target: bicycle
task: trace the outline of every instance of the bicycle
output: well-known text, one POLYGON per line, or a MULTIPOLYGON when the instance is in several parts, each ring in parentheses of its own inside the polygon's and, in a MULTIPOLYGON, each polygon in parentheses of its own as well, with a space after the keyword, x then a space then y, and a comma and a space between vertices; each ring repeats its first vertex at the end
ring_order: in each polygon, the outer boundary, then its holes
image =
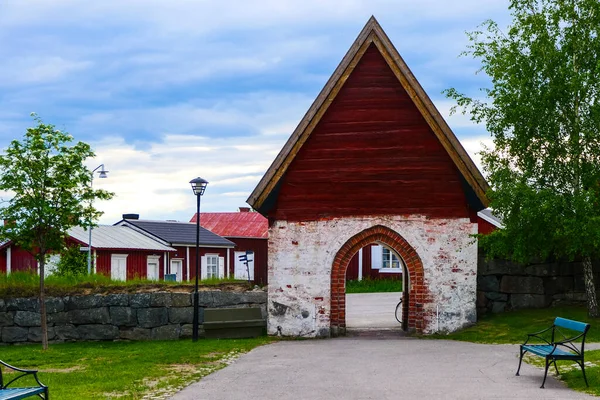
POLYGON ((401 297, 395 309, 395 316, 396 320, 400 323, 402 323, 402 299, 401 297))

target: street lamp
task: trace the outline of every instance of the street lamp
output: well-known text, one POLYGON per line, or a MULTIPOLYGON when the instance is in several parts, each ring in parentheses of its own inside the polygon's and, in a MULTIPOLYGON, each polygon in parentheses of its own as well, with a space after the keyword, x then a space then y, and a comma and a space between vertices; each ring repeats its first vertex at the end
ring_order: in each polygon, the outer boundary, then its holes
POLYGON ((199 304, 198 281, 200 270, 199 244, 200 228, 200 199, 204 192, 208 183, 209 182, 199 177, 198 177, 190 181, 194 195, 197 197, 196 230, 196 255, 195 278, 194 304, 193 329, 193 340, 195 343, 198 339, 198 320, 199 304))
MULTIPOLYGON (((89 276, 91 273, 91 258, 92 236, 92 226, 91 215, 89 221, 89 234, 88 247, 87 268, 87 272, 89 276)), ((92 170, 91 174, 90 189, 92 189, 93 185, 94 173, 100 168, 99 174, 99 178, 107 178, 107 174, 109 171, 104 170, 104 164, 99 165, 99 166, 92 170)), ((90 201, 90 207, 93 202, 93 195, 90 201)))

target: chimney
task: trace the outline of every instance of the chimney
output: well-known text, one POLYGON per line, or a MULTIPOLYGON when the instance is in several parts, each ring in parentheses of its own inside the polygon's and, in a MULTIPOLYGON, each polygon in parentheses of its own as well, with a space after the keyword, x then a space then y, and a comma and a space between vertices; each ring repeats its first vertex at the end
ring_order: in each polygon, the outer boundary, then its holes
POLYGON ((239 212, 250 212, 250 207, 239 207, 239 212))
POLYGON ((139 220, 139 214, 135 214, 131 213, 129 214, 123 214, 122 217, 125 220, 129 219, 130 220, 139 220))

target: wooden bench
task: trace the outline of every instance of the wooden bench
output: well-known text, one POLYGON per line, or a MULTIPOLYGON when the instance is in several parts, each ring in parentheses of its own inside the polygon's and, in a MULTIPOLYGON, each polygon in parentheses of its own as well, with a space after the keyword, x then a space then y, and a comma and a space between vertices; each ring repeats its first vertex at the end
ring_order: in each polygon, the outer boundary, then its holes
POLYGON ((204 329, 206 338, 247 338, 260 336, 265 334, 266 326, 266 320, 262 318, 261 308, 253 307, 251 308, 206 308, 204 311, 204 329))
POLYGON ((48 387, 42 384, 37 377, 37 370, 28 370, 15 367, 8 364, 0 360, 0 364, 18 373, 17 376, 5 383, 5 378, 2 372, 2 368, 0 368, 0 400, 17 399, 22 399, 35 396, 45 400, 49 399, 48 387), (31 374, 39 386, 27 387, 8 387, 19 379, 31 374))
POLYGON ((544 388, 545 382, 550 364, 554 364, 557 375, 560 374, 555 361, 564 360, 573 361, 577 363, 581 368, 586 385, 588 385, 584 367, 584 348, 586 335, 590 327, 587 323, 557 317, 552 326, 539 332, 528 334, 528 338, 520 347, 520 357, 519 366, 516 374, 518 377, 523 357, 528 352, 545 358, 545 373, 541 388, 544 388), (543 344, 528 344, 529 340, 533 338, 541 340, 543 344), (546 333, 545 337, 539 336, 546 333), (572 332, 564 332, 565 329, 572 332), (550 335, 550 340, 546 339, 550 335))

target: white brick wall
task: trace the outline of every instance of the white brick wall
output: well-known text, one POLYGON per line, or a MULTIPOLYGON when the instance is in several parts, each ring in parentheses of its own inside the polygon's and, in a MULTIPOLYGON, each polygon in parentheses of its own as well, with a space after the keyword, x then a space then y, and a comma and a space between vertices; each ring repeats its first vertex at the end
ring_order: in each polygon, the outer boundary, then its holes
POLYGON ((268 326, 269 334, 280 333, 287 336, 329 336, 330 296, 332 263, 338 251, 353 236, 376 225, 382 225, 396 231, 415 249, 423 264, 425 283, 428 289, 430 302, 424 304, 425 319, 423 333, 432 333, 436 331, 454 331, 474 322, 476 317, 475 301, 476 296, 477 247, 475 239, 469 236, 477 232, 477 225, 466 219, 429 219, 422 216, 378 216, 374 217, 355 217, 305 222, 276 221, 269 230, 269 253, 268 326))

